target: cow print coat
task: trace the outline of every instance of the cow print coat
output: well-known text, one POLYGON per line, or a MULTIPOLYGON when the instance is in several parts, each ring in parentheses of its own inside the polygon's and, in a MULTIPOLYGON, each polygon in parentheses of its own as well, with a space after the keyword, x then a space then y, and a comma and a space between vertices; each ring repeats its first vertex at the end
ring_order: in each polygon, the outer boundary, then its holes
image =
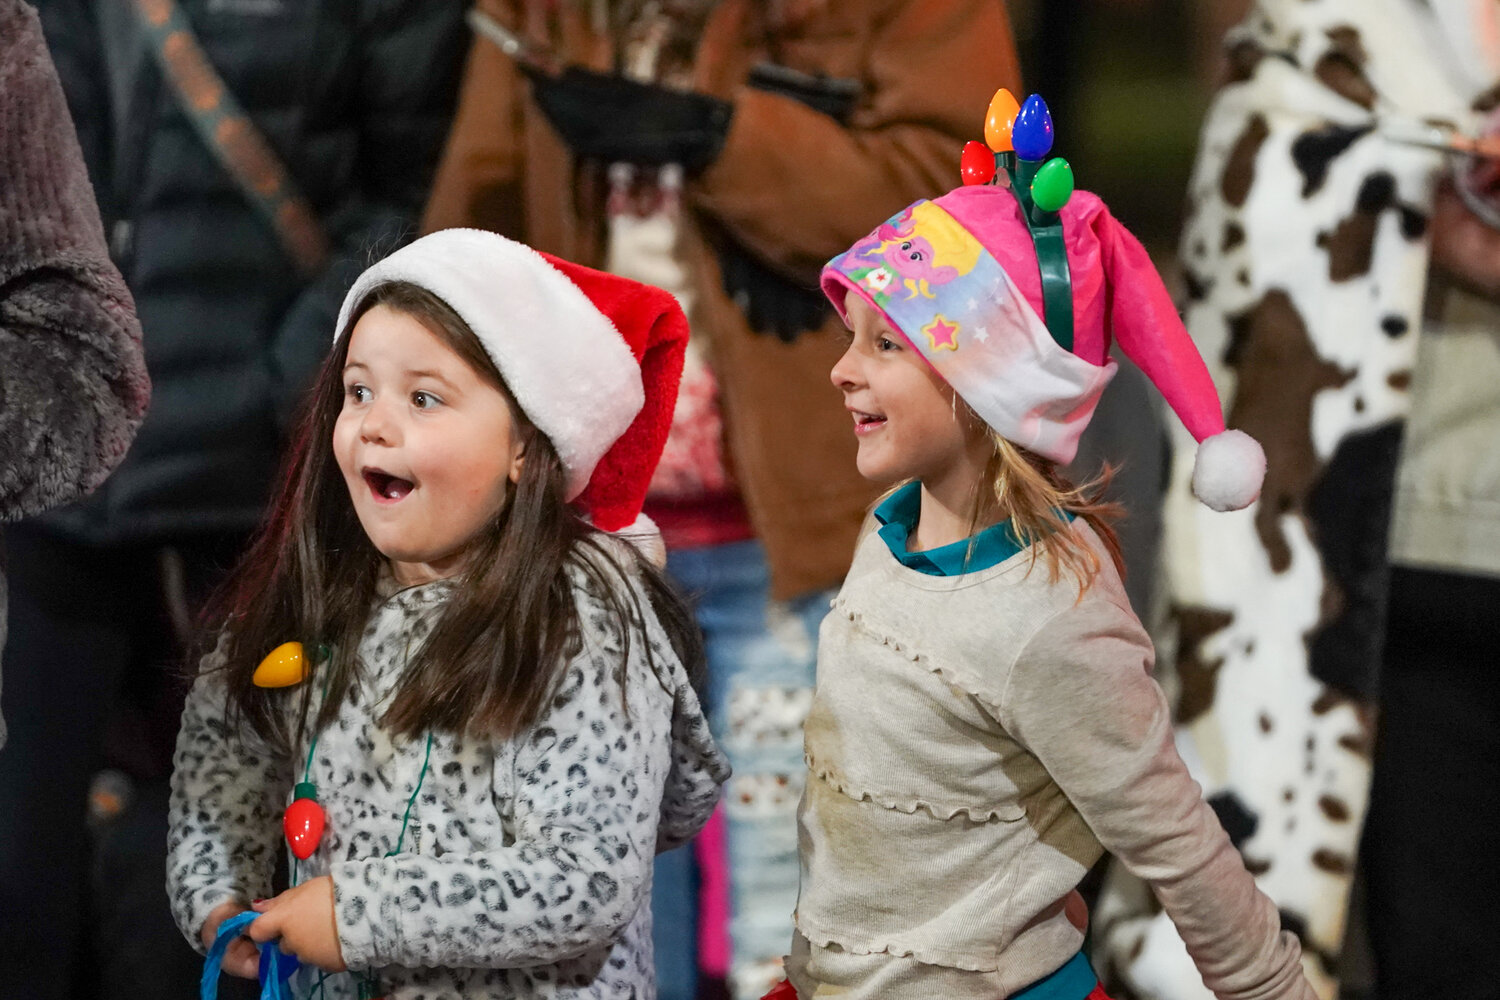
MULTIPOLYGON (((1227 40, 1232 73, 1210 109, 1191 186, 1182 252, 1188 287, 1187 323, 1229 404, 1228 421, 1264 443, 1270 469, 1259 505, 1236 515, 1209 513, 1189 497, 1190 461, 1178 461, 1166 516, 1167 565, 1178 627, 1175 661, 1180 748, 1259 882, 1300 937, 1310 978, 1322 996, 1333 997, 1348 893, 1369 783, 1374 683, 1382 645, 1388 528, 1396 463, 1421 319, 1428 260, 1427 225, 1440 159, 1430 151, 1390 141, 1434 120, 1477 133, 1479 113, 1495 106, 1494 75, 1476 49, 1467 0, 1261 0, 1227 40)), ((1107 958, 1125 991, 1170 1000, 1208 996, 1170 924, 1139 887, 1117 873, 1096 916, 1107 958)))
MULTIPOLYGON (((350 970, 373 970, 390 1000, 475 1000, 479 998, 653 998, 655 994, 649 903, 653 855, 689 839, 709 817, 729 769, 710 737, 694 690, 642 594, 647 620, 631 635, 624 687, 618 675, 624 637, 612 629, 601 597, 573 572, 584 649, 568 663, 552 702, 526 733, 505 741, 434 732, 424 777, 425 739, 397 739, 377 722, 409 657, 434 625, 454 585, 447 580, 402 590, 377 601, 360 645, 362 678, 332 724, 318 734, 309 772, 327 816, 327 829, 315 855, 296 866, 296 880, 332 875, 339 942, 350 970), (402 837, 403 815, 419 781, 420 786, 402 837)), ((282 840, 280 817, 309 754, 305 745, 291 761, 226 721, 224 675, 211 655, 187 700, 176 752, 170 823, 168 889, 176 921, 195 946, 208 913, 222 902, 267 897, 282 840)), ((322 984, 328 998, 354 997, 356 977, 340 973, 322 984)), ((317 971, 304 969, 295 982, 298 997, 314 995, 317 971)))

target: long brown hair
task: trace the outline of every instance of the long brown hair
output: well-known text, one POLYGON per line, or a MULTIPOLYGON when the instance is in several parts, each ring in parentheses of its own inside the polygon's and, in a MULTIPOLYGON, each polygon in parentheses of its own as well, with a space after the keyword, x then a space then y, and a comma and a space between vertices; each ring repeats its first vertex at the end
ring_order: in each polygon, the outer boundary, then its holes
POLYGON ((581 648, 581 625, 568 570, 582 573, 586 588, 602 597, 622 647, 619 670, 622 678, 632 632, 643 627, 645 610, 628 581, 634 577, 694 682, 703 670, 702 643, 690 612, 659 571, 627 545, 608 541, 565 502, 566 472, 551 443, 520 409, 475 333, 443 300, 416 285, 394 281, 377 287, 360 303, 341 339, 324 363, 302 412, 297 436, 284 464, 280 488, 258 535, 228 583, 209 604, 200 653, 223 641, 231 717, 282 750, 302 742, 312 704, 313 684, 271 691, 254 686, 252 672, 267 652, 285 641, 299 640, 308 652, 324 645, 332 658, 314 728, 329 724, 359 677, 358 650, 386 559, 363 533, 332 451, 332 435, 344 398, 343 370, 354 323, 369 309, 380 304, 418 320, 507 398, 526 459, 509 499, 472 541, 454 590, 426 642, 414 651, 381 723, 397 735, 414 736, 431 729, 504 738, 523 730, 539 717, 571 656, 581 648), (288 713, 287 698, 300 698, 299 712, 288 713))

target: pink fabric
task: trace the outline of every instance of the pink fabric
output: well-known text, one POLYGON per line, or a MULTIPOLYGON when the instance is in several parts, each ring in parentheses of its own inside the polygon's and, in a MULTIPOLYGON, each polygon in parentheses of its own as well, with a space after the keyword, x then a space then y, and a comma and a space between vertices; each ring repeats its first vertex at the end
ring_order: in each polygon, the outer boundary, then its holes
MULTIPOLYGON (((1224 431, 1223 411, 1211 378, 1147 252, 1094 193, 1078 190, 1061 213, 1072 279, 1074 304, 1074 354, 1095 365, 1104 365, 1112 339, 1151 380, 1197 441, 1224 431)), ((957 188, 935 201, 974 235, 1006 272, 1039 315, 1044 314, 1041 281, 1033 243, 1014 194, 1002 187, 983 185, 957 188)))
POLYGON ((695 851, 700 873, 698 945, 700 970, 707 976, 727 979, 732 957, 729 929, 731 909, 724 812, 721 804, 695 840, 695 851))

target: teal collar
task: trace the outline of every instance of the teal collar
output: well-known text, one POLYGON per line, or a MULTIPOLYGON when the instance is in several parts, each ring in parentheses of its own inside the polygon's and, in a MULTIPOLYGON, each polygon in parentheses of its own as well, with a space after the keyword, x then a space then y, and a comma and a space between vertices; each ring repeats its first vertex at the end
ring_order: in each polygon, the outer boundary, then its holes
POLYGON ((1080 951, 1057 971, 1012 996, 1010 1000, 1085 1000, 1100 983, 1085 953, 1080 951))
POLYGON ((1009 520, 987 527, 970 538, 925 551, 907 551, 907 544, 920 515, 920 483, 914 481, 899 488, 875 509, 874 515, 881 525, 878 533, 897 560, 910 569, 932 576, 956 576, 994 567, 1022 551, 1024 547, 1015 536, 1009 520))

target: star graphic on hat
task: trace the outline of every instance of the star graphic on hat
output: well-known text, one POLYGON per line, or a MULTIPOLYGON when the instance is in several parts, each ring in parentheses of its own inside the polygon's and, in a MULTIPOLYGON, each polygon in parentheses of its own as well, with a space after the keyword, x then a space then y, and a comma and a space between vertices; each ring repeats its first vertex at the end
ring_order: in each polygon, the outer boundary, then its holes
POLYGON ((958 347, 957 342, 957 337, 960 327, 950 322, 940 313, 933 322, 922 328, 922 333, 927 334, 933 351, 942 350, 956 351, 958 347))

